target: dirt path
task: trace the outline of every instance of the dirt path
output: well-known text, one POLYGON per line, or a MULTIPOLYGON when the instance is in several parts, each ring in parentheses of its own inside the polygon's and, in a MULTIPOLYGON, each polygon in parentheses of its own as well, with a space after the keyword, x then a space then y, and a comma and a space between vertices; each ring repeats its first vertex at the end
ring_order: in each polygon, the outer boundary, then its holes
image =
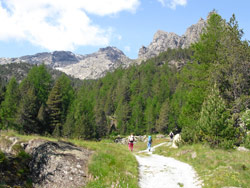
MULTIPOLYGON (((139 184, 141 188, 178 188, 182 187, 187 188, 201 188, 201 182, 199 181, 195 171, 191 166, 187 164, 174 159, 175 158, 166 157, 154 154, 146 150, 140 152, 135 156, 139 164, 139 169, 140 177, 139 184)), ((169 143, 163 143, 152 148, 152 150, 164 144, 171 144, 169 143)))

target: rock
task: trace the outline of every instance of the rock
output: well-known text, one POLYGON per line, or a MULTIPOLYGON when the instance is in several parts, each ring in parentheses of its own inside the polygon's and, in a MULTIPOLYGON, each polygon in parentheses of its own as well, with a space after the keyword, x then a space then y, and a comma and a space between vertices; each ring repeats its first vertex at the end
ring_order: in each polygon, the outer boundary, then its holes
POLYGON ((191 157, 193 159, 195 159, 197 157, 197 153, 196 152, 192 152, 191 157))
POLYGON ((238 147, 237 149, 238 151, 249 152, 250 150, 244 147, 238 147))
POLYGON ((176 34, 172 32, 169 33, 161 30, 158 30, 155 34, 153 38, 153 40, 148 47, 143 46, 139 51, 138 58, 142 60, 146 60, 156 56, 165 51, 169 48, 173 49, 178 48, 181 46, 181 37, 176 34))
POLYGON ((82 187, 86 185, 88 178, 88 173, 87 169, 88 161, 93 152, 89 150, 83 148, 77 147, 71 143, 65 142, 53 142, 41 139, 34 139, 27 142, 22 142, 19 138, 15 137, 2 136, 0 139, 0 149, 5 153, 12 158, 21 150, 25 150, 31 157, 29 164, 30 176, 32 180, 34 188, 41 188, 78 187, 82 187))
POLYGON ((196 24, 192 25, 188 28, 187 29, 185 33, 182 37, 182 41, 181 48, 185 48, 189 47, 192 43, 194 43, 198 41, 200 37, 200 35, 203 31, 207 24, 207 21, 202 18, 200 18, 200 19, 196 24))
POLYGON ((168 62, 168 65, 171 67, 176 67, 178 71, 179 70, 187 63, 187 62, 183 60, 178 61, 174 60, 172 60, 168 62))
POLYGON ((43 63, 51 68, 59 70, 66 73, 66 74, 71 75, 76 78, 85 79, 97 79, 106 75, 107 72, 111 72, 120 67, 127 68, 131 64, 135 62, 128 58, 122 51, 115 47, 105 47, 107 48, 102 48, 97 52, 91 54, 85 55, 81 55, 75 54, 69 51, 59 51, 38 53, 34 55, 30 55, 24 56, 17 58, 0 58, 0 64, 17 63, 24 63, 35 64, 39 65, 43 63))
POLYGON ((153 38, 153 40, 148 47, 143 46, 139 49, 138 58, 138 59, 142 60, 146 60, 154 57, 158 55, 162 52, 167 51, 168 48, 173 49, 181 48, 185 48, 189 47, 192 43, 194 43, 198 41, 203 30, 206 27, 207 21, 201 18, 197 23, 193 25, 188 28, 187 29, 184 35, 180 36, 176 34, 175 33, 162 31, 160 30, 156 32, 153 38))
POLYGON ((162 138, 166 138, 166 136, 162 134, 157 134, 156 137, 158 139, 162 138))
POLYGON ((176 134, 173 139, 172 145, 171 148, 178 148, 178 146, 177 146, 180 141, 181 143, 181 135, 180 134, 176 134))
POLYGON ((19 138, 15 137, 4 136, 0 138, 0 150, 5 153, 9 155, 16 155, 23 149, 21 145, 23 143, 21 143, 19 138))
POLYGON ((55 142, 45 141, 40 139, 36 139, 29 142, 26 151, 30 153, 32 157, 30 164, 30 169, 32 174, 33 186, 36 188, 44 188, 75 187, 85 186, 88 179, 87 168, 88 161, 90 156, 91 156, 92 152, 86 149, 77 147, 70 143, 62 142, 55 142))
POLYGON ((78 63, 63 67, 58 67, 57 69, 70 75, 74 76, 75 78, 86 79, 96 79, 104 76, 108 72, 112 72, 119 67, 127 68, 129 65, 133 63, 134 62, 127 57, 126 57, 124 53, 120 50, 114 47, 108 47, 104 48, 101 48, 98 52, 84 56, 82 58, 78 63))

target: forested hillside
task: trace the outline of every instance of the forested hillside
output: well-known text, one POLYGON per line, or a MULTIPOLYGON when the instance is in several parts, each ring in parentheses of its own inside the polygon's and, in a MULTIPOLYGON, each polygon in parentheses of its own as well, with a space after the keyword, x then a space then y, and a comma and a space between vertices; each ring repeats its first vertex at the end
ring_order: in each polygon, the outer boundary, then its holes
POLYGON ((249 93, 250 85, 250 49, 248 41, 242 41, 243 32, 238 27, 234 14, 228 23, 222 19, 220 15, 213 13, 209 16, 207 28, 201 36, 201 40, 187 49, 169 49, 158 56, 140 64, 132 66, 127 69, 120 68, 98 80, 85 80, 80 90, 73 89, 71 80, 66 75, 62 75, 53 82, 50 74, 44 65, 32 67, 27 76, 20 84, 13 77, 8 83, 7 88, 2 87, 0 95, 1 104, 0 113, 0 129, 13 129, 26 134, 37 133, 37 134, 89 139, 105 137, 111 135, 135 133, 136 134, 158 133, 181 132, 183 140, 187 143, 200 142, 207 142, 214 147, 230 147, 244 143, 249 143, 249 137, 246 132, 250 129, 249 119, 250 115, 249 107, 250 101, 249 93))

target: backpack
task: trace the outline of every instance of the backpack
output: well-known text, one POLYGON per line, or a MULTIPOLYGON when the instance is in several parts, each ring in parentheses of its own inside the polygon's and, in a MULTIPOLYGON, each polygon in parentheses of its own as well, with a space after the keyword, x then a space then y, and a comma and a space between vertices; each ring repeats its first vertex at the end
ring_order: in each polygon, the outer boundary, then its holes
POLYGON ((134 140, 134 136, 130 136, 129 138, 129 142, 133 142, 134 140))
POLYGON ((148 141, 151 145, 152 141, 152 137, 150 135, 148 138, 148 141))

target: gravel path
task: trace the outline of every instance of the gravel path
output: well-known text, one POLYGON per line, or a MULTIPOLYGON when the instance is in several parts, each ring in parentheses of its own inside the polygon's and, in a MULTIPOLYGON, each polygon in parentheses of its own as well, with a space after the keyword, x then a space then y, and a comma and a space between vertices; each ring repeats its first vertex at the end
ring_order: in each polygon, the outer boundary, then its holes
MULTIPOLYGON (((141 188, 178 188, 182 187, 187 188, 201 188, 201 182, 199 181, 195 171, 191 166, 187 164, 174 159, 175 158, 166 157, 154 154, 145 150, 138 153, 145 153, 148 155, 144 155, 136 154, 136 158, 139 164, 139 169, 140 177, 139 184, 141 188)), ((164 144, 170 144, 168 143, 163 143, 152 148, 152 150, 164 144)))

